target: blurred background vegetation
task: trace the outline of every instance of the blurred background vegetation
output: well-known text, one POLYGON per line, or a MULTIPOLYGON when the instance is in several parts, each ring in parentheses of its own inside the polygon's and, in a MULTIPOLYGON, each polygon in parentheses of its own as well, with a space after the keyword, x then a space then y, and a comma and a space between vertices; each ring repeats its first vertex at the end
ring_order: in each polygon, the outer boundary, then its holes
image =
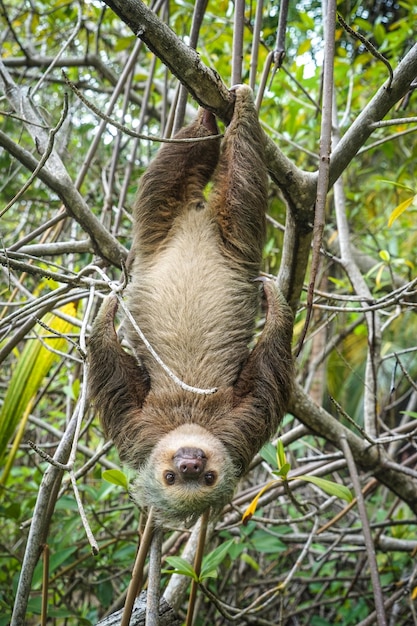
MULTIPOLYGON (((99 274, 85 270, 99 259, 81 222, 66 216, 59 192, 37 176, 20 196, 32 174, 4 143, 0 145, 0 199, 2 259, 0 334, 1 377, 0 382, 0 626, 9 624, 36 499, 48 462, 29 446, 28 439, 52 456, 75 412, 84 383, 83 337, 107 287, 99 274)), ((130 247, 130 210, 139 178, 160 144, 130 137, 97 118, 65 84, 61 69, 96 108, 136 131, 161 137, 172 124, 179 82, 102 1, 1 1, 2 66, 25 102, 20 111, 12 109, 5 88, 0 105, 0 130, 16 146, 39 159, 42 154, 24 122, 31 108, 43 117, 45 134, 59 123, 67 93, 70 107, 55 138, 54 149, 89 210, 122 247, 130 247)), ((242 526, 239 517, 259 489, 271 476, 275 455, 267 448, 237 492, 234 507, 219 520, 207 552, 228 539, 234 539, 215 576, 203 584, 225 604, 222 611, 201 594, 195 624, 225 624, 255 600, 260 602, 256 615, 242 614, 235 623, 325 626, 375 623, 372 591, 359 510, 307 483, 294 482, 293 500, 281 488, 264 500, 249 524, 242 526), (325 527, 341 511, 344 516, 325 527)), ((381 315, 381 364, 378 371, 378 433, 397 464, 416 479, 417 360, 415 287, 402 299, 397 291, 416 278, 416 194, 417 126, 400 120, 415 113, 416 96, 410 92, 389 115, 399 123, 377 129, 343 175, 346 212, 355 259, 381 315)), ((106 446, 92 407, 87 407, 78 440, 74 472, 86 514, 100 549, 93 557, 66 472, 59 487, 46 541, 49 549, 48 624, 93 624, 108 611, 121 607, 136 552, 139 515, 123 487, 102 479, 102 470, 119 468, 116 450, 106 446)), ((313 319, 297 363, 297 378, 318 404, 352 429, 349 417, 362 427, 368 331, 349 278, 340 263, 333 191, 329 191, 322 259, 313 319)), ((264 130, 300 169, 314 173, 318 166, 323 59, 323 26, 327 13, 321 2, 302 1, 289 3, 284 65, 270 78, 259 111, 264 130)), ((390 626, 417 624, 415 596, 416 519, 408 506, 365 472, 360 474, 390 626)), ((339 1, 337 11, 396 67, 416 40, 417 6, 410 0, 339 1)), ((342 136, 387 78, 387 67, 337 24, 334 75, 339 127, 342 136)), ((342 453, 323 439, 312 435, 289 413, 280 430, 294 475, 314 472, 351 488, 351 480, 342 453)), ((196 47, 203 63, 215 69, 226 84, 230 84, 234 4, 224 0, 208 1, 196 47)), ((245 3, 243 82, 254 81, 256 91, 266 60, 275 43, 280 3, 264 0, 258 65, 249 74, 256 2, 245 3)), ((271 183, 268 240, 265 250, 265 271, 278 274, 286 209, 282 191, 271 183)), ((164 1, 159 15, 186 44, 189 40, 194 2, 164 1)), ((25 623, 38 625, 41 611, 42 559, 35 570, 25 623)), ((189 532, 169 529, 163 554, 179 554, 189 532)), ((295 343, 306 319, 304 294, 295 321, 295 343)), ((110 279, 119 280, 121 270, 114 265, 105 268, 110 279)), ((189 99, 185 119, 192 117, 197 104, 189 99)))

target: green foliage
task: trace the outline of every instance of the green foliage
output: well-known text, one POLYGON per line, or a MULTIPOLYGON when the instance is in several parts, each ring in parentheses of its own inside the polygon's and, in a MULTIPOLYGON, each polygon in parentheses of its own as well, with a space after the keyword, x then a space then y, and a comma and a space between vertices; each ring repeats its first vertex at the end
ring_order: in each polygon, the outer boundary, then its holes
MULTIPOLYGON (((7 444, 21 421, 20 430, 16 437, 17 441, 13 447, 0 478, 0 484, 5 484, 15 455, 17 446, 20 442, 29 412, 32 408, 37 393, 45 377, 49 372, 53 363, 57 358, 56 352, 64 349, 66 344, 65 338, 58 335, 67 332, 71 329, 71 324, 49 314, 44 321, 57 335, 50 338, 46 338, 51 332, 43 330, 40 334, 42 341, 28 342, 18 359, 16 368, 11 377, 9 383, 0 412, 0 460, 4 457, 7 444)), ((74 305, 69 305, 62 312, 75 315, 75 309, 74 305)))
MULTIPOLYGON (((277 469, 272 471, 272 474, 287 484, 296 479, 314 484, 328 494, 342 499, 350 503, 353 498, 349 489, 343 485, 317 476, 305 475, 299 475, 295 478, 289 476, 291 466, 287 459, 282 441, 278 438, 276 450, 276 465, 277 469)), ((269 481, 266 486, 261 489, 246 510, 243 516, 243 523, 246 523, 254 514, 260 497, 268 490, 276 485, 275 481, 269 481)), ((267 443, 267 451, 265 456, 270 458, 270 447, 267 443)), ((264 448, 261 452, 262 455, 264 448)))
POLYGON ((123 487, 128 492, 128 480, 126 474, 119 470, 112 469, 114 470, 107 470, 103 471, 102 476, 104 480, 110 483, 123 487))
POLYGON ((198 576, 192 565, 190 564, 184 559, 180 557, 167 557, 166 560, 169 565, 175 569, 172 570, 164 570, 164 573, 172 574, 176 573, 189 577, 197 582, 202 582, 208 578, 216 578, 218 574, 217 570, 226 557, 235 541, 233 539, 223 543, 210 553, 204 556, 202 563, 200 574, 198 576))

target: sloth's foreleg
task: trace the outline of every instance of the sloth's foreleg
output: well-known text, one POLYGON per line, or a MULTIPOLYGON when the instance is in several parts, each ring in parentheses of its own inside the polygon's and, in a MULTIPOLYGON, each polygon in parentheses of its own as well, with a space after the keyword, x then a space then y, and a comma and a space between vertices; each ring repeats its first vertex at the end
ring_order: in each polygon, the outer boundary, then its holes
POLYGON ((90 396, 98 410, 106 435, 114 440, 123 459, 123 445, 127 445, 125 441, 129 419, 140 410, 150 387, 149 378, 145 368, 140 365, 135 358, 124 351, 119 341, 114 328, 114 319, 117 309, 117 298, 113 295, 109 295, 104 301, 94 322, 88 344, 90 396))

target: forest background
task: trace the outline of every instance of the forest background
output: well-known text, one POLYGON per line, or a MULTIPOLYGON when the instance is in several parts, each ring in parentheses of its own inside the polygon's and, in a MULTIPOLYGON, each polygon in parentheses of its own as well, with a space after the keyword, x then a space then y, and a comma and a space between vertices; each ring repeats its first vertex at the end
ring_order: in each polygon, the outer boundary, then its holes
MULTIPOLYGON (((0 323, 1 400, 0 409, 0 626, 11 624, 92 624, 123 606, 137 547, 139 513, 131 503, 116 452, 104 438, 86 394, 85 344, 90 324, 112 281, 121 281, 121 263, 130 244, 131 209, 139 177, 158 148, 157 137, 167 136, 195 114, 197 102, 214 111, 223 124, 230 120, 233 101, 226 87, 241 81, 252 85, 268 142, 268 167, 271 179, 265 272, 276 277, 295 314, 296 391, 279 433, 285 454, 276 440, 264 448, 228 508, 210 531, 205 571, 213 574, 200 582, 195 624, 269 624, 326 626, 332 624, 417 624, 416 535, 417 489, 416 159, 417 8, 414 2, 389 0, 285 2, 169 1, 147 6, 138 0, 84 1, 1 0, 0 123, 1 308, 0 323), (252 519, 242 526, 242 515, 263 485, 274 484, 261 495, 252 519), (344 499, 343 485, 355 496, 351 503, 344 499), (52 465, 45 452, 65 465, 52 465)), ((166 529, 162 553, 164 598, 183 620, 187 606, 188 577, 168 573, 170 556, 193 553, 193 534, 184 529, 166 529)))

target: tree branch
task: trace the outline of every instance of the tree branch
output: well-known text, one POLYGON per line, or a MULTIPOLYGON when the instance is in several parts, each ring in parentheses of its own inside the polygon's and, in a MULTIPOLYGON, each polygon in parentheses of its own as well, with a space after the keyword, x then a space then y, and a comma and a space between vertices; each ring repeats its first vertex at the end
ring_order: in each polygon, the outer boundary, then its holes
MULTIPOLYGON (((38 178, 57 194, 65 206, 69 215, 75 219, 89 235, 96 253, 113 265, 120 267, 122 259, 126 257, 127 252, 108 231, 94 215, 81 195, 74 185, 69 176, 61 170, 59 179, 45 167, 38 172, 38 178)), ((0 130, 0 145, 4 148, 28 169, 33 172, 38 165, 38 161, 26 150, 17 144, 0 130)))
POLYGON ((197 52, 187 45, 140 0, 105 0, 105 4, 111 8, 147 46, 172 72, 188 90, 194 99, 200 104, 216 112, 222 119, 229 120, 231 116, 234 101, 217 73, 203 64, 197 52))

